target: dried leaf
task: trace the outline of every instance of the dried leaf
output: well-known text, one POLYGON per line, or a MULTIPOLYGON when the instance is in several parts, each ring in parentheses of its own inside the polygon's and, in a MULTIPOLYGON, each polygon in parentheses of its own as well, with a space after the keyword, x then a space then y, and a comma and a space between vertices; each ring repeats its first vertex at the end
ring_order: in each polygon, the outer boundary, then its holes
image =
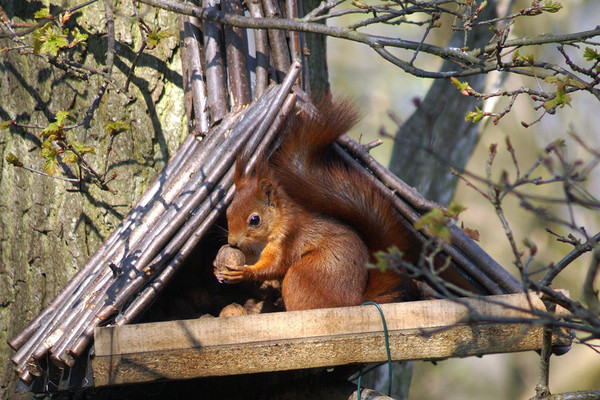
POLYGON ((479 230, 466 227, 461 227, 461 230, 470 238, 475 241, 479 241, 480 239, 480 235, 479 230))

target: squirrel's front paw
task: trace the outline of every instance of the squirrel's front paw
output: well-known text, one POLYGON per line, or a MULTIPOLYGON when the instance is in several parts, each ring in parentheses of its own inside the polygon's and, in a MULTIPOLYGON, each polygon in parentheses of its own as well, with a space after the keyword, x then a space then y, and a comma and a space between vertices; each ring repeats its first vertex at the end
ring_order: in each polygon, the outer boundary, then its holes
POLYGON ((243 276, 239 277, 239 268, 244 268, 245 260, 244 254, 238 249, 225 245, 219 251, 213 263, 215 276, 220 283, 237 283, 243 280, 243 276), (238 273, 231 275, 232 270, 238 273))
POLYGON ((226 283, 231 284, 239 283, 245 280, 245 276, 246 266, 233 266, 227 265, 226 267, 215 271, 215 275, 218 281, 222 283, 226 283))

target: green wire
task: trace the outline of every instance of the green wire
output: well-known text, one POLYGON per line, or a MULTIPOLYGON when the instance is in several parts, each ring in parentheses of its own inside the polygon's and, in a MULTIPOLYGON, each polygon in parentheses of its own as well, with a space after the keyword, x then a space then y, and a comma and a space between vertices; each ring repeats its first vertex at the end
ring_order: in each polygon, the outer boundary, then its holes
MULTIPOLYGON (((390 348, 389 342, 389 338, 387 326, 384 314, 379 304, 370 301, 362 304, 363 305, 374 305, 378 310, 380 314, 383 326, 385 341, 388 363, 388 386, 387 395, 391 397, 392 381, 392 368, 390 348)), ((361 385, 362 369, 362 365, 360 368, 357 384, 357 399, 360 400, 361 396, 361 385)))

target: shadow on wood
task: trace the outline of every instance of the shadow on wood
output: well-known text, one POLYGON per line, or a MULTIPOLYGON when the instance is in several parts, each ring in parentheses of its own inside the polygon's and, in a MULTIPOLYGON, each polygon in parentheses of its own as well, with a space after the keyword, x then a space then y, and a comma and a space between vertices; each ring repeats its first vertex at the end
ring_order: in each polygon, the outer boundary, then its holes
MULTIPOLYGON (((381 317, 376 307, 363 306, 251 315, 240 317, 206 318, 101 328, 95 329, 95 357, 92 361, 95 385, 99 386, 169 379, 182 379, 313 368, 387 361, 386 348, 381 317)), ((532 316, 527 298, 523 293, 461 300, 462 304, 448 300, 433 300, 381 305, 387 323, 391 356, 394 361, 429 360, 541 349, 543 326, 531 324, 532 316)), ((566 332, 562 335, 555 335, 554 345, 569 345, 571 336, 566 332)), ((535 310, 544 311, 543 301, 531 294, 535 310)))

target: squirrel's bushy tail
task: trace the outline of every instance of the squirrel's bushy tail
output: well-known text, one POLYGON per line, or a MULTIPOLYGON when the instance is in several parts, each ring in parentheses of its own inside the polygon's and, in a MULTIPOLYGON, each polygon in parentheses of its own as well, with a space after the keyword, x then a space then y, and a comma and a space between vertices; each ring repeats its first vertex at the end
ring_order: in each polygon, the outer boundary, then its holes
MULTIPOLYGON (((406 226, 407 222, 395 210, 388 194, 375 187, 361 171, 345 163, 333 150, 332 145, 337 138, 349 130, 359 119, 355 108, 351 102, 326 98, 318 106, 319 114, 309 115, 305 112, 298 112, 292 118, 280 146, 270 158, 269 163, 278 181, 292 198, 307 209, 334 217, 353 227, 362 236, 370 251, 385 250, 394 245, 404 252, 408 261, 415 261, 420 251, 420 242, 406 226)), ((417 296, 417 290, 413 281, 393 271, 383 272, 372 269, 369 276, 369 283, 366 290, 365 300, 384 302, 413 299, 417 296)))

